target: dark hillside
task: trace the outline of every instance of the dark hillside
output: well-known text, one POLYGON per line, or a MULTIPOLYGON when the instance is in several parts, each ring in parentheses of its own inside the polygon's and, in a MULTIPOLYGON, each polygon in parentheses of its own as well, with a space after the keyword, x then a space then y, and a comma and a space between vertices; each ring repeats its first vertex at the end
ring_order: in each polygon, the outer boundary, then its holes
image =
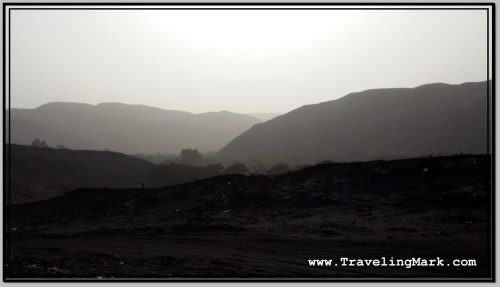
POLYGON ((260 124, 254 126, 234 139, 218 153, 221 157, 247 161, 256 160, 269 164, 283 162, 294 163, 315 163, 327 160, 343 162, 420 157, 432 155, 477 154, 487 154, 487 86, 490 82, 476 82, 457 85, 439 84, 432 84, 411 88, 376 89, 353 93, 333 101, 304 106, 260 124))
POLYGON ((116 276, 207 277, 258 276, 281 277, 285 276, 316 277, 348 276, 365 277, 395 274, 410 276, 425 274, 431 277, 464 276, 488 276, 491 256, 489 248, 491 203, 491 156, 458 156, 355 163, 323 164, 276 176, 253 176, 231 175, 214 177, 194 182, 157 189, 79 189, 49 200, 12 206, 12 236, 16 238, 12 274, 19 276, 116 276), (370 269, 320 269, 306 267, 306 259, 357 255, 367 257, 393 256, 397 257, 420 256, 451 258, 476 258, 478 266, 465 272, 463 268, 444 268, 428 273, 421 269, 370 269), (94 270, 92 260, 101 260, 100 270, 94 270), (60 269, 59 273, 49 271, 54 266, 60 269))
POLYGON ((154 165, 146 161, 120 153, 105 151, 75 150, 32 147, 12 144, 10 148, 11 156, 11 203, 16 203, 39 200, 49 198, 78 187, 87 187, 102 188, 106 186, 111 188, 140 187, 146 176, 154 165))

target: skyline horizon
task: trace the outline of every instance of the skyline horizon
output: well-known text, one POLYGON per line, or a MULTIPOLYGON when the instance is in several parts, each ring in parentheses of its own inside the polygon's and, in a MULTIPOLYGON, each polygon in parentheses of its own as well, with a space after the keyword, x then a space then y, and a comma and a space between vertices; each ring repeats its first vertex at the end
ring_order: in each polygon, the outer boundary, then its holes
POLYGON ((32 107, 17 107, 11 106, 10 109, 25 109, 29 110, 36 109, 48 104, 57 103, 80 104, 85 105, 96 106, 104 104, 120 104, 130 106, 142 106, 146 107, 159 109, 167 111, 177 111, 189 113, 195 115, 207 113, 211 113, 228 112, 236 114, 250 115, 253 114, 264 114, 283 115, 290 112, 307 105, 314 105, 337 100, 345 97, 350 95, 350 94, 363 92, 371 90, 386 89, 412 89, 417 88, 423 86, 436 84, 455 85, 460 85, 468 83, 477 83, 481 82, 492 81, 492 79, 481 81, 468 81, 457 83, 435 82, 426 83, 411 87, 386 87, 372 88, 363 90, 355 91, 350 92, 342 96, 333 99, 320 102, 311 103, 307 103, 287 111, 281 112, 265 112, 261 111, 245 112, 241 112, 222 108, 215 110, 210 110, 197 112, 173 108, 164 107, 156 106, 140 103, 114 102, 106 102, 108 101, 94 103, 79 101, 54 101, 46 102, 36 106, 32 107))
POLYGON ((12 22, 10 60, 11 97, 13 107, 32 108, 47 102, 61 101, 74 102, 82 99, 91 104, 102 102, 115 102, 144 105, 199 113, 209 111, 228 110, 240 113, 285 113, 307 104, 334 100, 352 92, 388 87, 411 87, 438 82, 456 84, 468 81, 482 81, 488 77, 488 52, 487 14, 481 10, 453 10, 443 11, 407 10, 398 12, 370 10, 351 11, 347 10, 236 10, 229 13, 225 10, 77 11, 44 11, 14 10, 10 18, 12 22))

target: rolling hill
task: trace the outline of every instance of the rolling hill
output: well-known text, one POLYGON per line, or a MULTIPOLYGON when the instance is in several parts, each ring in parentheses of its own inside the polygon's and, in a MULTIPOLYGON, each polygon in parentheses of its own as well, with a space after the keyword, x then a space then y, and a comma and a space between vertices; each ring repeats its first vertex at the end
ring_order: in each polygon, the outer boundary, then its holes
POLYGON ((128 105, 117 103, 105 103, 94 105, 76 103, 55 102, 46 104, 34 109, 11 109, 11 143, 28 145, 36 138, 44 139, 50 146, 63 145, 72 149, 111 150, 128 154, 143 153, 178 153, 185 148, 196 148, 202 151, 217 151, 236 136, 260 121, 252 116, 232 113, 226 111, 195 114, 181 111, 167 110, 140 105, 128 105))
POLYGON ((254 126, 234 139, 218 153, 220 157, 246 161, 257 160, 268 164, 279 162, 308 163, 327 160, 340 161, 359 161, 418 157, 431 155, 474 154, 487 154, 487 82, 475 82, 456 85, 438 83, 425 85, 413 88, 374 89, 350 94, 337 100, 301 107, 286 114, 254 126))
MULTIPOLYGON (((152 163, 130 156, 114 152, 100 151, 56 149, 25 146, 11 144, 10 149, 10 176, 11 182, 10 199, 12 203, 30 202, 50 198, 75 188, 86 187, 113 188, 140 187, 146 176, 154 167, 152 163)), ((6 178, 5 184, 9 183, 6 178)))

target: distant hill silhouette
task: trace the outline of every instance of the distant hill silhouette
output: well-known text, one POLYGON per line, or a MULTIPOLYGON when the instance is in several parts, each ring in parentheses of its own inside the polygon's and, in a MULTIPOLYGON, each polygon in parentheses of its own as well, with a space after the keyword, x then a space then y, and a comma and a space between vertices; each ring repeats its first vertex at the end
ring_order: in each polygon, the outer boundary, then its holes
POLYGON ((376 89, 353 93, 336 100, 302 107, 266 122, 254 126, 234 139, 218 153, 220 157, 238 160, 256 160, 267 163, 288 162, 316 162, 325 160, 342 161, 357 161, 417 157, 431 155, 447 155, 463 153, 478 154, 487 154, 487 81, 454 85, 438 83, 425 85, 414 88, 376 89))
POLYGON ((274 113, 251 113, 247 115, 249 115, 258 119, 262 121, 267 121, 276 117, 282 114, 274 113))
POLYGON ((196 148, 202 151, 217 151, 239 134, 260 121, 248 115, 230 113, 226 111, 195 114, 179 111, 162 109, 140 105, 129 105, 117 103, 105 103, 94 105, 76 103, 52 102, 41 106, 35 109, 11 109, 11 142, 18 144, 29 144, 36 138, 43 139, 51 146, 64 145, 68 148, 102 150, 106 149, 130 154, 139 153, 178 153, 184 148, 196 148))
POLYGON ((82 150, 75 150, 44 148, 11 144, 11 154, 11 191, 10 195, 12 203, 28 202, 45 199, 56 196, 63 192, 76 188, 83 187, 103 188, 106 186, 112 188, 141 187, 141 183, 146 179, 146 175, 153 169, 154 165, 146 161, 130 156, 114 152, 82 150))

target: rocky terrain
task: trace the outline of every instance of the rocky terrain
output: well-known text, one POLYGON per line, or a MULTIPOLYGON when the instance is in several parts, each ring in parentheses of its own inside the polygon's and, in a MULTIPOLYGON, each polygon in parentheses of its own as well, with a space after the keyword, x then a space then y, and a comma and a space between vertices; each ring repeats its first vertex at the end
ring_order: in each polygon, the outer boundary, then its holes
POLYGON ((491 276, 491 158, 487 156, 464 156, 433 157, 404 160, 322 164, 276 176, 255 175, 251 176, 228 175, 157 189, 77 189, 64 195, 48 200, 10 206, 9 260, 6 275, 10 278, 198 278, 330 278, 354 277, 375 278, 404 276, 412 278, 487 278, 491 276), (307 260, 345 257, 376 258, 381 256, 403 258, 422 256, 455 259, 477 259, 477 267, 412 268, 396 267, 308 267, 307 260))

